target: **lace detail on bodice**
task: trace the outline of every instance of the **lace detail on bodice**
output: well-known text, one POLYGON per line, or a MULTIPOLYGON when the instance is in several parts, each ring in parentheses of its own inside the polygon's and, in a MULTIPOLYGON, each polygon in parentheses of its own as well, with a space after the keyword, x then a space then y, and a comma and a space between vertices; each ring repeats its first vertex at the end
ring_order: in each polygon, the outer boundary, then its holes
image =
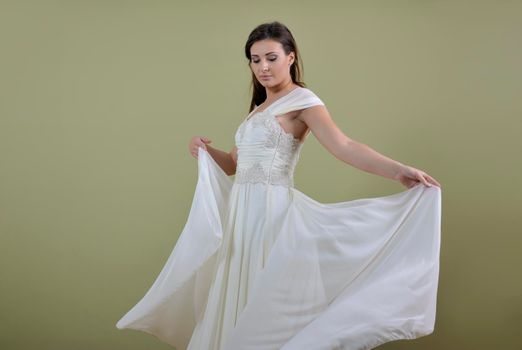
POLYGON ((236 173, 235 182, 238 183, 263 183, 277 185, 282 185, 288 187, 293 187, 293 174, 285 173, 281 171, 275 172, 274 171, 270 172, 268 168, 264 167, 259 163, 255 163, 249 167, 245 168, 239 168, 236 173))
POLYGON ((297 88, 273 103, 261 112, 257 112, 257 107, 240 125, 236 133, 235 138, 238 154, 235 178, 234 182, 239 184, 250 183, 263 183, 290 187, 294 186, 293 176, 295 167, 298 161, 303 142, 284 130, 280 124, 276 116, 285 114, 291 111, 300 110, 316 105, 325 105, 311 90, 304 88, 297 88))
POLYGON ((264 136, 261 143, 256 143, 250 147, 248 142, 239 143, 238 154, 238 163, 235 178, 235 183, 264 183, 294 187, 293 179, 294 169, 298 159, 300 149, 302 145, 301 141, 292 134, 285 132, 275 117, 267 111, 263 111, 255 114, 241 125, 238 131, 237 137, 241 140, 250 133, 255 136, 260 134, 264 136), (252 158, 251 162, 240 162, 244 152, 255 152, 254 147, 258 147, 257 152, 261 157, 257 159, 252 158))

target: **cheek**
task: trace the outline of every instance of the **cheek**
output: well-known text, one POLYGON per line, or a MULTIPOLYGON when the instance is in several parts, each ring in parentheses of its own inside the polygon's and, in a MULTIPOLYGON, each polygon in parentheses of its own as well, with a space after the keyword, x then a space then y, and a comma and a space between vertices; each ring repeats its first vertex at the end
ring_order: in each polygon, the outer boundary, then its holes
POLYGON ((284 72, 286 70, 287 66, 283 60, 279 61, 274 62, 273 68, 279 72, 284 72))

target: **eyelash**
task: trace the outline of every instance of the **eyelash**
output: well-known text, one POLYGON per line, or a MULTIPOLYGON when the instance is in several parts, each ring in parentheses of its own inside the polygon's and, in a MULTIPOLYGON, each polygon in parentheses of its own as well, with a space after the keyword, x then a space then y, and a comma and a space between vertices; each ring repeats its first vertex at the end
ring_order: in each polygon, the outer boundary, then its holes
MULTIPOLYGON (((274 59, 269 59, 269 61, 273 61, 272 62, 276 60, 278 58, 272 58, 274 59)), ((258 63, 260 61, 251 61, 254 63, 258 63)))

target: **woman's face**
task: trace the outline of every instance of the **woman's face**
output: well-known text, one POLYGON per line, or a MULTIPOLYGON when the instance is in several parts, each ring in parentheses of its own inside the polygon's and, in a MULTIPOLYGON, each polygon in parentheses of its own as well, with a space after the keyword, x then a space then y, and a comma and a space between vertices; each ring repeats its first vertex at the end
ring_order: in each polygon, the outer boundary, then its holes
POLYGON ((277 41, 270 39, 265 39, 256 42, 250 47, 251 57, 250 66, 257 79, 265 88, 274 86, 291 81, 290 72, 290 67, 294 60, 294 53, 292 52, 288 55, 286 55, 283 49, 282 44, 277 41))

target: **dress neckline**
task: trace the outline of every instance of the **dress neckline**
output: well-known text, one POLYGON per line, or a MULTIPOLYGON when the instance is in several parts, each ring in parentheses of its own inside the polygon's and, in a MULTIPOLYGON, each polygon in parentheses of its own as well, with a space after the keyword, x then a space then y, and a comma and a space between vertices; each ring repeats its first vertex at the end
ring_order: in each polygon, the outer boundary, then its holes
POLYGON ((293 89, 284 95, 279 97, 261 111, 258 111, 258 109, 260 105, 257 105, 247 117, 246 120, 248 120, 256 113, 262 113, 266 111, 273 106, 273 105, 292 94, 295 90, 299 90, 304 88, 299 86, 298 87, 293 89))

